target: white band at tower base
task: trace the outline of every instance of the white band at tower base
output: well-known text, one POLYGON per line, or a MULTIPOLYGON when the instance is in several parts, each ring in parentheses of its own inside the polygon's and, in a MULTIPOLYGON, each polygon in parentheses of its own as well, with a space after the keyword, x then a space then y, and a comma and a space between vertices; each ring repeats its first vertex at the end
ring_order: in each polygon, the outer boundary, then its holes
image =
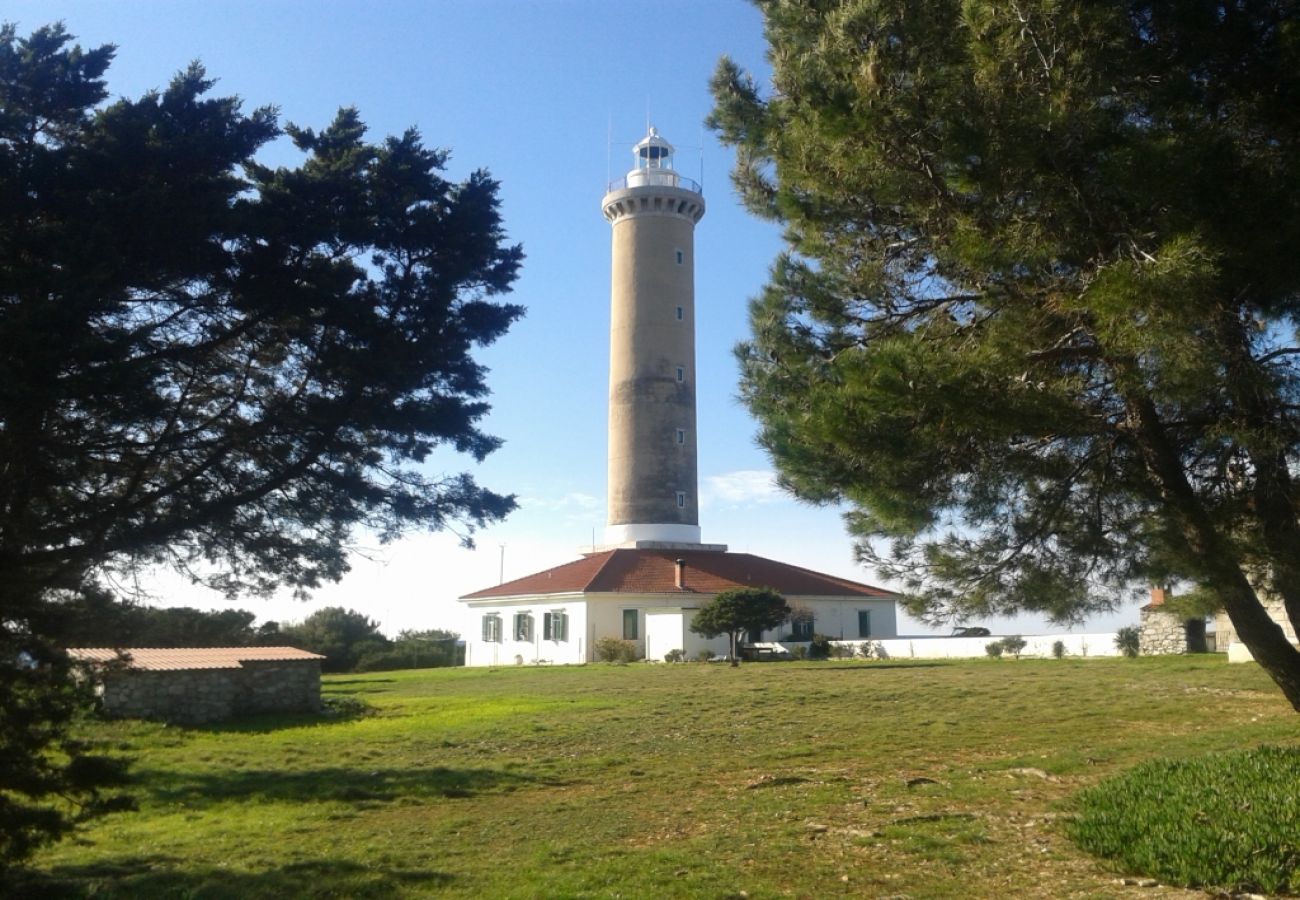
POLYGON ((607 526, 605 534, 606 543, 612 546, 628 545, 640 542, 652 542, 698 544, 701 539, 701 528, 697 525, 675 524, 621 524, 607 526))

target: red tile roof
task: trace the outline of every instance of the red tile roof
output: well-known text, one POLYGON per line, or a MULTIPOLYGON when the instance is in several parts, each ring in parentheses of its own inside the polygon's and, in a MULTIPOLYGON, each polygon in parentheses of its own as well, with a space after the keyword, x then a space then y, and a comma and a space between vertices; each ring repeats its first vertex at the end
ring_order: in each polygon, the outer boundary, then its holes
POLYGON ((712 594, 738 587, 769 587, 784 595, 805 596, 858 597, 891 599, 897 596, 894 592, 750 554, 713 551, 687 550, 614 549, 591 554, 579 560, 463 596, 464 601, 518 596, 581 593, 683 593, 712 594), (677 585, 677 559, 685 561, 683 587, 677 585))
POLYGON ((320 660, 326 657, 291 647, 224 647, 220 648, 75 648, 66 650, 72 659, 89 663, 109 663, 125 656, 130 669, 156 671, 204 669, 239 669, 245 661, 277 661, 320 660))

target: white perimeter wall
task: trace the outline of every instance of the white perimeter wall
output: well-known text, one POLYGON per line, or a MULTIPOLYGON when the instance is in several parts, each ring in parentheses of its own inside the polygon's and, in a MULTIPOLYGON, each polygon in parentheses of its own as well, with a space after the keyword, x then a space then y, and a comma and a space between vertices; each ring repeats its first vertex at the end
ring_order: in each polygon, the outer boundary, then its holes
MULTIPOLYGON (((856 647, 868 643, 880 649, 874 653, 881 658, 895 659, 919 658, 974 658, 987 656, 986 645, 1001 639, 1002 634, 985 637, 925 637, 901 638, 872 641, 832 641, 832 645, 852 645, 856 647)), ((1116 632, 1077 634, 1021 635, 1027 643, 1020 656, 1052 658, 1054 643, 1059 640, 1064 644, 1066 657, 1112 657, 1121 655, 1115 643, 1116 632)))

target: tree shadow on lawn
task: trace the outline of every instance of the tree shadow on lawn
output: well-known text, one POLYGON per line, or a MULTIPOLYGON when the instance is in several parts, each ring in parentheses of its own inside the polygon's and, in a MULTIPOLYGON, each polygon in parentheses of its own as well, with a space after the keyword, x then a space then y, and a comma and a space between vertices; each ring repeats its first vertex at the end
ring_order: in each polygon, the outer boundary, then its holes
POLYGON ((820 663, 814 667, 808 667, 790 670, 802 674, 814 673, 827 670, 848 671, 855 671, 867 673, 901 669, 922 668, 941 668, 950 666, 951 662, 943 661, 918 661, 889 659, 881 660, 850 662, 828 662, 820 663))
POLYGON ((176 857, 136 857, 105 863, 77 866, 58 866, 46 871, 21 871, 13 874, 8 884, 0 880, 0 891, 6 896, 66 900, 77 898, 203 898, 207 900, 294 897, 367 897, 384 898, 402 895, 404 888, 435 888, 447 886, 455 876, 438 871, 414 869, 385 869, 351 860, 334 859, 299 862, 259 872, 244 872, 208 866, 196 867, 176 857))
POLYGON ((363 765, 356 767, 335 767, 300 770, 237 770, 190 772, 138 770, 133 780, 162 805, 181 804, 190 809, 200 809, 229 800, 296 802, 387 802, 405 799, 469 798, 488 791, 508 792, 531 786, 556 787, 565 784, 561 780, 488 769, 454 769, 442 767, 375 769, 363 765))

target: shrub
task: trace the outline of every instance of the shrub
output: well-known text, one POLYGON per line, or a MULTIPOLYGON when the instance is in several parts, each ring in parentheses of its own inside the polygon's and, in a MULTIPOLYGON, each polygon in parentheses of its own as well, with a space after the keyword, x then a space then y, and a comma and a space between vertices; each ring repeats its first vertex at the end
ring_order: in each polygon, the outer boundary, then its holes
POLYGON ((807 658, 812 659, 825 659, 829 658, 831 651, 831 644, 829 638, 824 635, 818 634, 814 634, 808 645, 807 652, 807 658))
POLYGON ((685 651, 680 648, 674 648, 666 653, 664 657, 664 661, 670 663, 679 663, 685 661, 685 651))
POLYGON ((708 648, 703 648, 697 652, 696 657, 699 662, 710 662, 716 655, 714 651, 708 648))
POLYGON ((597 659, 604 662, 627 663, 634 661, 637 657, 636 643, 629 641, 611 637, 605 637, 595 641, 594 649, 597 659))
POLYGON ((1116 634, 1115 641, 1116 646, 1125 657, 1135 657, 1139 655, 1140 645, 1140 628, 1136 626, 1126 626, 1119 629, 1116 634))
POLYGON ((986 654, 991 658, 1002 658, 1004 648, 1001 640, 989 643, 985 647, 986 654))
POLYGON ((831 651, 833 655, 836 659, 853 659, 856 655, 857 649, 854 644, 837 643, 832 646, 831 651))
POLYGON ((805 660, 808 656, 808 648, 806 644, 799 643, 794 646, 791 651, 792 657, 798 660, 805 660))
POLYGON ((1227 892, 1283 893, 1300 889, 1300 793, 1293 789, 1300 781, 1300 747, 1263 747, 1180 760, 1154 760, 1081 792, 1077 798, 1078 815, 1066 826, 1071 838, 1085 851, 1116 861, 1121 868, 1182 886, 1213 888, 1227 892))
POLYGON ((1052 654, 1055 659, 1062 659, 1066 654, 1066 650, 1065 643, 1061 640, 1055 640, 1052 646, 1052 654))
POLYGON ((1027 645, 1027 641, 1019 635, 1014 635, 1001 638, 1001 643, 1004 651, 1018 659, 1024 649, 1027 645))

